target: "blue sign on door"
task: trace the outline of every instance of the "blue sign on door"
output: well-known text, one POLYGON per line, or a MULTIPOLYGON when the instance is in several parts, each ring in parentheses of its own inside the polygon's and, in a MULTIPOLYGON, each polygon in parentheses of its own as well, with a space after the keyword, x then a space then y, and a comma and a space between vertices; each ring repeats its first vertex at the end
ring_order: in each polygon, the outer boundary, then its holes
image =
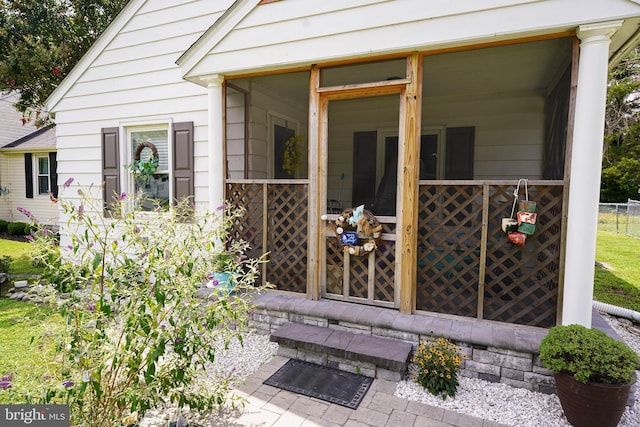
POLYGON ((343 232, 340 236, 340 243, 343 245, 357 245, 358 239, 357 232, 351 231, 346 231, 348 232, 343 232))

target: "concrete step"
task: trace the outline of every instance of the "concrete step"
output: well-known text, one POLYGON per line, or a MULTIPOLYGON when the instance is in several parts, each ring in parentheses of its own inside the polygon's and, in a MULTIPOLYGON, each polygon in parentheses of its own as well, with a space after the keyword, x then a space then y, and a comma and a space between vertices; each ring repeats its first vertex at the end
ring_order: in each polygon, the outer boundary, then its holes
POLYGON ((351 332, 316 326, 290 322, 282 325, 271 334, 270 339, 286 349, 294 350, 280 352, 282 356, 293 357, 349 371, 359 371, 378 378, 398 380, 402 378, 407 369, 412 348, 411 344, 400 340, 357 334, 351 332))

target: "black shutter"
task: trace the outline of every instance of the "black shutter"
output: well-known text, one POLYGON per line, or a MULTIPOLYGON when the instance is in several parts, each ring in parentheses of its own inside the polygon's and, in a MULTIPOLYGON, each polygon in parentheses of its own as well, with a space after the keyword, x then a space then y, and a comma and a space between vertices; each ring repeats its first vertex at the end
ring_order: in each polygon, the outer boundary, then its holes
POLYGON ((194 193, 194 147, 193 122, 182 122, 180 123, 174 123, 172 127, 173 155, 173 169, 172 173, 174 198, 174 204, 186 197, 193 197, 194 193))
POLYGON ((120 170, 119 147, 119 127, 103 128, 101 133, 102 151, 102 167, 103 189, 104 216, 113 216, 115 213, 115 202, 121 193, 120 184, 120 170))
POLYGON ((473 179, 474 147, 475 127, 456 127, 456 128, 446 128, 446 149, 445 172, 445 179, 462 180, 468 180, 473 179))
POLYGON ((377 131, 361 131, 359 132, 354 132, 353 141, 353 171, 352 194, 352 205, 355 207, 364 204, 367 209, 370 209, 375 197, 376 191, 376 177, 377 131))
POLYGON ((57 152, 49 152, 49 159, 50 181, 50 190, 54 198, 58 196, 58 185, 57 162, 57 152))
POLYGON ((25 178, 26 198, 33 198, 33 170, 32 153, 24 153, 25 173, 25 178))

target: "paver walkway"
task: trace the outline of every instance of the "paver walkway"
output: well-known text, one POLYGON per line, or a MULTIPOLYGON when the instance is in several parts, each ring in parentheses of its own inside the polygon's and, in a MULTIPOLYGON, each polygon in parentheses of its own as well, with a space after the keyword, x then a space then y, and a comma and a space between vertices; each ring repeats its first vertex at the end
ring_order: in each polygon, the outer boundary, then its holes
POLYGON ((413 426, 428 427, 505 427, 505 425, 393 396, 398 382, 376 378, 356 411, 345 407, 262 384, 269 377, 279 369, 289 359, 279 356, 275 356, 246 380, 244 384, 235 391, 249 402, 244 408, 222 414, 212 420, 212 426, 262 426, 295 427, 328 426, 363 427, 370 426, 409 427, 413 426))

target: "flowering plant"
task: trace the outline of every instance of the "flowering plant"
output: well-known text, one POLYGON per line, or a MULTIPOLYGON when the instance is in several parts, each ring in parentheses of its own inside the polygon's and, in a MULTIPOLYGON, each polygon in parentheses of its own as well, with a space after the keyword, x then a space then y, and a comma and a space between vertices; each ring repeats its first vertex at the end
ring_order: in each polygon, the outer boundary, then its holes
POLYGON ((65 382, 33 395, 41 396, 40 404, 69 403, 72 426, 104 426, 119 425, 124 417, 130 422, 148 409, 171 405, 179 410, 188 406, 191 412, 210 411, 225 403, 230 387, 229 380, 223 376, 205 381, 198 379, 205 365, 213 362, 218 350, 237 338, 240 342, 247 329, 251 298, 244 298, 265 288, 256 284, 259 263, 264 262, 264 258, 239 260, 234 278, 235 294, 216 294, 207 300, 198 297, 197 292, 213 268, 214 253, 222 250, 219 242, 226 242, 234 247, 242 247, 241 242, 228 242, 230 228, 243 215, 244 209, 230 207, 223 212, 195 211, 186 199, 161 218, 150 218, 123 206, 132 197, 121 194, 116 209, 119 215, 109 218, 104 217, 100 191, 91 187, 78 189, 78 198, 58 198, 67 225, 61 225, 59 246, 52 233, 34 232, 33 242, 40 250, 39 260, 54 269, 58 263, 68 262, 78 267, 67 271, 74 285, 64 299, 54 287, 50 287, 52 305, 59 305, 67 324, 64 332, 59 335, 60 378, 65 382))
POLYGON ((412 359, 412 362, 416 363, 418 371, 414 378, 417 382, 435 396, 441 396, 444 400, 448 396, 453 397, 455 394, 459 385, 457 377, 462 361, 467 357, 460 353, 460 348, 449 340, 443 337, 434 338, 432 335, 428 340, 422 341, 412 359))

